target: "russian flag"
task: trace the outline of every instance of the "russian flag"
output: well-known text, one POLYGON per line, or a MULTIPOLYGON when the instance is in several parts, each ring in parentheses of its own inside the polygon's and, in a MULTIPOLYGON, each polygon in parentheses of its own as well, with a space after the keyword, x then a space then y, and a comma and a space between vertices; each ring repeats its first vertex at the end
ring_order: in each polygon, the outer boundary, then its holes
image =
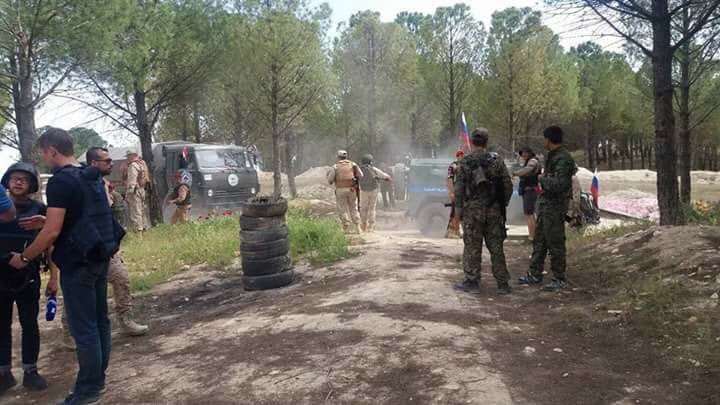
POLYGON ((595 207, 598 207, 599 195, 599 188, 600 188, 598 175, 597 168, 593 176, 590 190, 595 207))
POLYGON ((469 150, 470 150, 471 143, 470 145, 470 139, 466 120, 464 112, 463 111, 460 126, 460 131, 461 141, 464 146, 469 150))

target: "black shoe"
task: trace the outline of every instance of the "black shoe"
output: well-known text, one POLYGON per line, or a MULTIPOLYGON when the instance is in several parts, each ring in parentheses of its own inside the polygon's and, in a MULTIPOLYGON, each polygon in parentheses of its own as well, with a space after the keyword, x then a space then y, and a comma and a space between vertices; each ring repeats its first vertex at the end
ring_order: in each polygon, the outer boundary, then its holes
POLYGON ((480 286, 478 281, 466 279, 466 280, 461 283, 454 286, 455 289, 463 291, 468 291, 479 290, 480 286))
POLYGON ((96 404, 100 402, 100 397, 98 396, 86 397, 82 398, 78 397, 73 394, 71 394, 63 400, 56 402, 55 405, 87 405, 96 404))
POLYGON ((48 384, 44 378, 38 374, 37 370, 32 371, 24 373, 23 384, 24 387, 32 391, 42 391, 48 388, 48 384))
POLYGON ((17 384, 16 380, 11 372, 6 373, 0 374, 0 395, 4 393, 17 384))
POLYGON ((567 281, 563 280, 552 279, 550 283, 545 285, 543 289, 546 291, 551 292, 556 292, 565 288, 566 286, 566 282, 567 281))
POLYGON ((511 293, 513 291, 508 283, 503 283, 498 285, 498 294, 501 295, 507 295, 511 293))
POLYGON ((518 283, 521 285, 534 285, 541 284, 543 280, 543 276, 537 277, 532 275, 528 273, 526 276, 522 277, 519 278, 518 283))

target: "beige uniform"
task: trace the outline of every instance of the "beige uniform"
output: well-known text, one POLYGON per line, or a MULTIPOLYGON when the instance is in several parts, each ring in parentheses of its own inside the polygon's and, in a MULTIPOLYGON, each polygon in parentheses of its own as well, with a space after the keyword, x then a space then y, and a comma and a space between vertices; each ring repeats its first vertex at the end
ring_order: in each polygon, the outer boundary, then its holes
POLYGON ((357 204, 357 195, 353 183, 352 178, 362 178, 363 174, 359 167, 354 162, 347 160, 339 160, 328 173, 327 176, 328 183, 336 187, 335 191, 337 212, 343 226, 347 231, 351 223, 357 226, 360 224, 360 217, 357 204))
MULTIPOLYGON (((363 191, 361 187, 360 200, 360 218, 361 228, 369 232, 373 231, 376 221, 376 211, 379 192, 379 187, 377 187, 373 190, 363 191)), ((392 178, 391 177, 379 169, 373 166, 369 166, 370 173, 364 173, 365 176, 372 176, 375 180, 388 181, 392 178)))
POLYGON ((128 206, 129 229, 133 231, 141 231, 149 228, 145 215, 146 199, 145 189, 138 184, 138 180, 144 175, 145 180, 149 178, 147 165, 141 160, 135 160, 128 165, 128 170, 126 186, 126 199, 128 206))

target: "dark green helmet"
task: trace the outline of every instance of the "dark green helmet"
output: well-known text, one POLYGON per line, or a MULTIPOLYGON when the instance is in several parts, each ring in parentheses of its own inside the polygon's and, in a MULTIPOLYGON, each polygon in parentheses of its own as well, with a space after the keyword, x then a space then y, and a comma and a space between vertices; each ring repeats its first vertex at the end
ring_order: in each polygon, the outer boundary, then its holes
POLYGON ((372 164, 374 159, 372 155, 370 154, 366 154, 362 156, 361 161, 362 164, 372 164))
POLYGON ((14 172, 24 172, 30 175, 30 183, 29 192, 34 193, 38 192, 39 188, 39 176, 37 171, 32 164, 25 162, 17 162, 9 167, 5 173, 2 178, 1 183, 5 188, 9 188, 10 175, 14 172))

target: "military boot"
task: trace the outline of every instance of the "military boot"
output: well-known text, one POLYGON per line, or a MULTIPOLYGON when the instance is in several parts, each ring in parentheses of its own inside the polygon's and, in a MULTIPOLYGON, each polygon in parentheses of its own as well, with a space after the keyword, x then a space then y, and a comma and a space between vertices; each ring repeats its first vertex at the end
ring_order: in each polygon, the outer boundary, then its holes
POLYGON ((550 283, 549 283, 544 286, 544 290, 550 292, 557 292, 565 288, 566 288, 566 281, 553 278, 550 283))
POLYGON ((135 322, 130 318, 129 314, 126 314, 119 317, 119 321, 122 332, 130 336, 142 336, 146 334, 149 330, 148 326, 139 324, 135 322))
POLYGON ((498 286, 498 290, 497 290, 499 295, 506 295, 511 293, 512 291, 511 287, 510 286, 507 282, 503 283, 499 283, 498 286))
POLYGON ((0 373, 0 394, 2 394, 17 384, 17 382, 11 371, 0 373))
POLYGON ((465 279, 462 283, 458 284, 457 284, 453 287, 457 290, 468 292, 474 291, 478 291, 480 287, 479 282, 476 280, 465 279))

